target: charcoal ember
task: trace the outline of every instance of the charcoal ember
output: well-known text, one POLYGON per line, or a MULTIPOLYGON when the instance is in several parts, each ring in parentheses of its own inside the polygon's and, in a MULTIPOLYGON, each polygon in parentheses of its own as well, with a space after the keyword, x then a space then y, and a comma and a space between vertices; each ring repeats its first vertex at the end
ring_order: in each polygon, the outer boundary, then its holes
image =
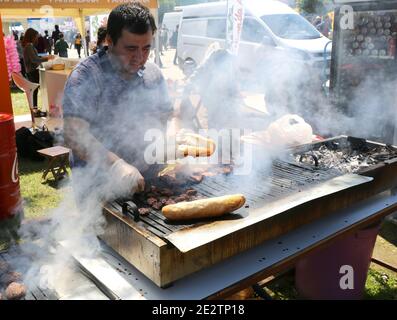
POLYGON ((188 189, 186 192, 187 195, 190 196, 195 196, 197 194, 197 190, 192 189, 188 189))
POLYGON ((140 215, 148 215, 150 213, 150 209, 148 208, 139 208, 138 211, 140 215))
POLYGON ((25 285, 21 283, 15 282, 13 282, 9 284, 5 291, 5 295, 8 300, 18 300, 24 298, 27 290, 25 285))
POLYGON ((149 206, 153 206, 154 203, 157 203, 157 199, 154 197, 149 197, 146 201, 149 206))
POLYGON ((161 195, 168 197, 172 196, 174 194, 172 190, 168 188, 163 188, 165 189, 161 189, 160 192, 161 195))
POLYGON ((17 282, 22 280, 22 274, 18 272, 12 271, 11 271, 2 275, 0 279, 0 284, 1 282, 4 286, 8 286, 8 285, 13 282, 17 282))

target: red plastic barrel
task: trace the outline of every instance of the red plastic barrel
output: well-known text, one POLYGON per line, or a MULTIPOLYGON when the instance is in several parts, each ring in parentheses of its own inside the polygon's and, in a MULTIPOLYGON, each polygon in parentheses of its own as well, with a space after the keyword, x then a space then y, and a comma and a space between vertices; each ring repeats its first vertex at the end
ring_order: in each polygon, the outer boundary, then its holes
POLYGON ((297 290, 302 298, 331 300, 335 299, 352 300, 362 299, 364 292, 367 275, 377 235, 380 229, 380 222, 363 229, 359 230, 352 234, 335 241, 329 246, 318 251, 312 253, 298 262, 295 267, 295 282, 297 290), (351 282, 349 287, 340 284, 342 280, 346 278, 348 267, 351 272, 351 282))
POLYGON ((15 128, 13 118, 11 114, 0 113, 0 221, 14 217, 21 209, 21 201, 19 181, 15 134, 15 128))

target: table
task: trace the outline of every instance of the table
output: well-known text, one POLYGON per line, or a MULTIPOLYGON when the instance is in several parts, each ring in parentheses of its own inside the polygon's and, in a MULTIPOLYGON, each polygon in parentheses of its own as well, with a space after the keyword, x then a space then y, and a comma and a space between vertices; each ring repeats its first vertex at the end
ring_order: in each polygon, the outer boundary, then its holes
POLYGON ((66 165, 68 164, 69 156, 69 149, 61 146, 57 146, 38 150, 37 152, 43 156, 48 159, 48 164, 46 168, 43 173, 42 177, 44 180, 50 171, 52 173, 55 180, 56 181, 60 180, 65 174, 67 175, 66 165))
POLYGON ((61 117, 61 110, 63 95, 64 87, 68 77, 72 71, 72 69, 58 70, 47 70, 43 68, 39 68, 40 80, 40 91, 42 99, 42 111, 46 111, 50 117, 61 117))
MULTIPOLYGON (((390 195, 390 192, 385 192, 348 208, 332 214, 296 229, 282 236, 267 241, 260 245, 201 271, 195 273, 177 281, 170 287, 163 289, 157 286, 110 248, 103 244, 101 253, 94 257, 83 257, 69 248, 69 252, 86 275, 111 299, 146 299, 153 300, 218 299, 227 297, 270 276, 292 267, 303 257, 330 244, 334 240, 368 226, 397 210, 397 195, 390 195)), ((68 250, 68 243, 64 242, 60 244, 68 250)))

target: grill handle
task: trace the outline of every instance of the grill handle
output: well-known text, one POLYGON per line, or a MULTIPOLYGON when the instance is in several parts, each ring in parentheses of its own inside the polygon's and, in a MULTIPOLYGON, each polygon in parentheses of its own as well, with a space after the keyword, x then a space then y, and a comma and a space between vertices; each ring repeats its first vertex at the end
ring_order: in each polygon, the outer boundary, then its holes
POLYGON ((122 211, 123 215, 133 219, 135 221, 139 221, 139 213, 138 208, 134 202, 130 201, 125 201, 127 202, 123 202, 122 207, 122 211))

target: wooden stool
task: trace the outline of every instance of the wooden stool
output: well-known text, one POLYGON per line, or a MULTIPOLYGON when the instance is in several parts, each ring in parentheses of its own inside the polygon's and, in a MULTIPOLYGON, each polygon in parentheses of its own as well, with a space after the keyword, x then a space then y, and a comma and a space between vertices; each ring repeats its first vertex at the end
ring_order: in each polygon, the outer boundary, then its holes
POLYGON ((53 175, 55 180, 56 181, 60 180, 65 174, 67 175, 66 165, 68 164, 69 158, 69 149, 61 146, 57 146, 38 150, 37 152, 42 155, 48 159, 48 165, 43 174, 42 179, 46 179, 47 174, 51 171, 53 175))

